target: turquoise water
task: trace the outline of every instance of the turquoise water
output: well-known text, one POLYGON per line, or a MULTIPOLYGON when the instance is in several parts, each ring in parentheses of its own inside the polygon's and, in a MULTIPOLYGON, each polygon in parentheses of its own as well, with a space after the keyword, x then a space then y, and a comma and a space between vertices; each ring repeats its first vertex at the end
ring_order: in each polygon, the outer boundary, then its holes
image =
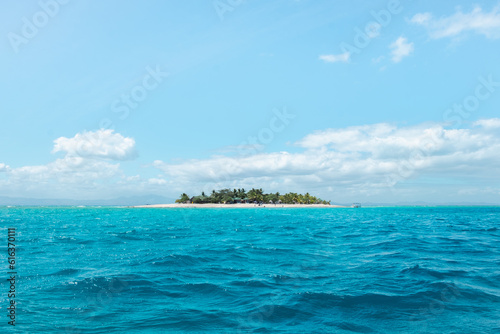
POLYGON ((7 227, 16 227, 16 327, 7 325, 7 259, 4 252, 2 258, 1 300, 2 314, 0 328, 21 333, 286 333, 500 333, 500 208, 371 208, 349 209, 146 209, 110 208, 4 208, 0 209, 1 242, 7 247, 7 227))

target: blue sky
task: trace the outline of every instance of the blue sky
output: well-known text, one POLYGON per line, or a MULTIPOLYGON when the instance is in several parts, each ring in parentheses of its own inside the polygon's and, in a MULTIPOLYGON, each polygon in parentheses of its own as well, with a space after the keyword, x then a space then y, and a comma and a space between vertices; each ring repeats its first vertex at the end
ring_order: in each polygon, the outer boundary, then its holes
POLYGON ((500 1, 489 1, 333 1, 314 0, 126 1, 87 2, 72 0, 4 2, 0 11, 2 119, 0 126, 0 196, 47 198, 93 199, 152 194, 177 197, 180 191, 195 193, 212 188, 262 187, 269 191, 309 191, 336 202, 461 201, 500 203, 499 165, 500 112, 500 1))

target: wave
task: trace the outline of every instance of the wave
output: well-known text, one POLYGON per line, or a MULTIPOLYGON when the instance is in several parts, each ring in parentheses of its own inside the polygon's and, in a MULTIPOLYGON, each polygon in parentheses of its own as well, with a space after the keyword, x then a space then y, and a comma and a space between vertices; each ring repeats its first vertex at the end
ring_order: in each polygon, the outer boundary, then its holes
POLYGON ((401 273, 404 274, 419 276, 425 276, 434 278, 442 280, 447 278, 464 277, 468 275, 469 272, 462 270, 439 271, 420 267, 418 264, 412 267, 402 270, 401 273))
POLYGON ((210 259, 205 257, 197 257, 188 255, 180 254, 172 254, 167 256, 156 258, 149 260, 145 261, 144 264, 149 264, 153 266, 158 266, 162 267, 164 266, 168 267, 171 266, 175 267, 192 266, 200 265, 204 263, 210 262, 210 259))

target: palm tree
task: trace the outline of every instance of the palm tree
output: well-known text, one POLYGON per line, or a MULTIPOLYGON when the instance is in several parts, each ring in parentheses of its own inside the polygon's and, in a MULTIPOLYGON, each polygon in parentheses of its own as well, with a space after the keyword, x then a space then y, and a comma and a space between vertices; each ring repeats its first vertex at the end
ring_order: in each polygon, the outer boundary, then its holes
POLYGON ((311 200, 311 197, 309 193, 307 192, 304 196, 304 201, 306 204, 310 204, 311 200))
POLYGON ((182 194, 179 199, 178 199, 174 202, 179 203, 184 203, 190 201, 190 197, 185 193, 182 193, 182 194))

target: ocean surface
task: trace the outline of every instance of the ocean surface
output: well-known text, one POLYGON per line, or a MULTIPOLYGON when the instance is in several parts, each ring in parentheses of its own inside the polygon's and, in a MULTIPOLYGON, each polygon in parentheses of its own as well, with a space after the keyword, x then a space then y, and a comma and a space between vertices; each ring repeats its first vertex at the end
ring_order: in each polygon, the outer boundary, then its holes
POLYGON ((168 209, 11 207, 0 207, 0 223, 2 248, 0 305, 2 313, 0 332, 33 333, 500 333, 500 207, 459 207, 324 209, 168 209), (6 252, 8 227, 16 227, 16 326, 7 325, 8 266, 6 252))

